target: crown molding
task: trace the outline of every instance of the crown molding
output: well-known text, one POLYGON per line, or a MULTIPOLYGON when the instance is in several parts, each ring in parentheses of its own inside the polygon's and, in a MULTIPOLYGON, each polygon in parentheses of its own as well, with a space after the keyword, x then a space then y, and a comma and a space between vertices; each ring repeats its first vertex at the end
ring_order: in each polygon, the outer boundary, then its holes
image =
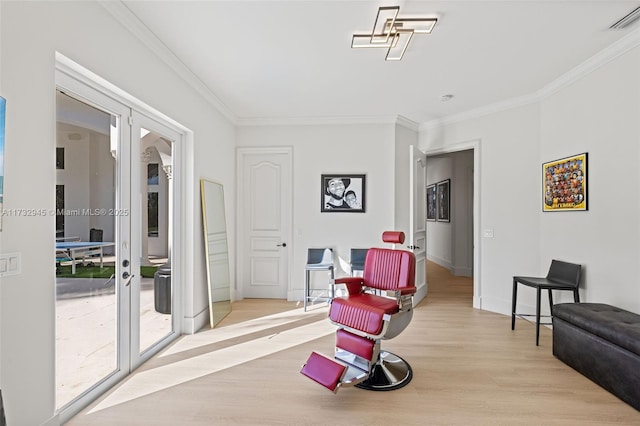
POLYGON ((136 15, 119 0, 97 0, 99 4, 111 14, 124 28, 128 30, 172 69, 188 84, 209 103, 231 122, 236 123, 238 117, 182 62, 178 58, 168 47, 159 40, 155 34, 138 19, 136 15))
MULTIPOLYGON (((542 99, 551 95, 580 79, 634 48, 640 45, 640 29, 636 29, 585 61, 545 86, 537 92, 538 97, 542 99)), ((621 30, 611 30, 615 32, 621 30)))
POLYGON ((409 128, 417 130, 418 124, 410 120, 400 116, 327 116, 323 117, 293 117, 271 118, 240 118, 236 120, 235 124, 240 127, 267 126, 302 126, 325 125, 350 125, 373 124, 402 125, 409 128))
POLYGON ((400 116, 397 116, 396 124, 399 126, 406 128, 413 131, 418 132, 420 128, 420 124, 403 116, 399 115, 400 116))
POLYGON ((454 124, 460 122, 482 117, 488 115, 534 103, 540 99, 537 93, 531 94, 498 102, 474 109, 464 112, 437 119, 431 120, 420 125, 420 131, 425 130, 446 125, 454 124))
POLYGON ((596 54, 551 82, 536 92, 526 95, 499 102, 465 112, 425 122, 420 125, 420 131, 461 122, 537 102, 555 93, 573 83, 625 53, 640 45, 640 29, 637 29, 596 54))

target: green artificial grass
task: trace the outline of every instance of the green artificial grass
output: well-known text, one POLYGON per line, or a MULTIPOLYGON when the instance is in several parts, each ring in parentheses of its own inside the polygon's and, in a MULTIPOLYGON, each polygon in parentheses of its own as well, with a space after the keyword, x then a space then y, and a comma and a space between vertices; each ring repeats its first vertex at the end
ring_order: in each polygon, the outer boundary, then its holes
POLYGON ((144 277, 149 278, 153 278, 156 271, 157 271, 158 267, 156 266, 141 266, 141 276, 144 277))
MULTIPOLYGON (((115 273, 115 267, 112 265, 106 265, 101 269, 98 262, 92 266, 84 266, 76 265, 76 274, 71 274, 71 265, 65 265, 57 267, 57 277, 68 278, 108 278, 115 273)), ((158 266, 141 266, 140 276, 147 278, 153 278, 158 266)))

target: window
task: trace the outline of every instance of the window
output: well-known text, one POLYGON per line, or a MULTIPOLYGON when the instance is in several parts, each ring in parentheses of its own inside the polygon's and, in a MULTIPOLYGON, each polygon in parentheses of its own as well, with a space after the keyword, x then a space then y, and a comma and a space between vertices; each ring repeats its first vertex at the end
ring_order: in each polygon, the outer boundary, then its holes
POLYGON ((158 237, 158 219, 159 215, 158 208, 158 192, 148 192, 148 237, 158 237))
POLYGON ((150 185, 158 185, 159 183, 159 171, 158 164, 156 163, 152 163, 148 164, 148 180, 147 184, 150 185))
POLYGON ((56 237, 61 238, 65 236, 64 232, 65 224, 64 210, 65 202, 65 189, 64 185, 56 185, 56 237))
POLYGON ((56 169, 64 169, 65 167, 64 151, 64 147, 57 147, 56 150, 56 169))

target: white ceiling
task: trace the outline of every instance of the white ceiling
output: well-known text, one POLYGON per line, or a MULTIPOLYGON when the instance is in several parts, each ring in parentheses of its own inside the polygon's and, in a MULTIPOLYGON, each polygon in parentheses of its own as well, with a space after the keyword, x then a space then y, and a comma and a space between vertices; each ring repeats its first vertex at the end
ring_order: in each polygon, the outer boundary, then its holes
POLYGON ((313 0, 159 1, 123 0, 123 4, 210 90, 237 120, 373 117, 402 116, 418 123, 446 117, 534 93, 639 27, 640 21, 624 30, 609 30, 609 26, 640 5, 638 0, 525 0, 369 1, 313 0), (384 49, 350 49, 351 36, 355 32, 370 32, 379 6, 400 5, 400 16, 435 14, 440 19, 431 35, 415 35, 402 62, 386 62, 384 49), (454 94, 450 102, 439 101, 442 94, 454 94))

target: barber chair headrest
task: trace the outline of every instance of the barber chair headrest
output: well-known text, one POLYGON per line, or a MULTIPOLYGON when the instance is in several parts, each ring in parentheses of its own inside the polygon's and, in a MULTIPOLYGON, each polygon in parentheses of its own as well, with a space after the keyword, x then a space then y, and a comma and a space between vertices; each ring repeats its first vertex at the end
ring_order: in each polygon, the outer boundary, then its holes
POLYGON ((400 231, 386 231, 382 233, 382 238, 384 242, 396 244, 400 244, 404 243, 405 239, 405 235, 404 232, 400 231))

